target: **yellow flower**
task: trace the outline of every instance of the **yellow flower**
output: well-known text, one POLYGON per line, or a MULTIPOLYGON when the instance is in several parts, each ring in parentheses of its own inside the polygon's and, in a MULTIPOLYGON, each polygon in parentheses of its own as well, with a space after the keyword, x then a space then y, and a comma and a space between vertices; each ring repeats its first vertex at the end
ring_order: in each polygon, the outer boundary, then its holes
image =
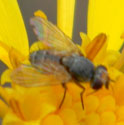
POLYGON ((106 33, 108 35, 109 39, 108 49, 110 49, 119 50, 122 45, 123 39, 122 41, 121 36, 124 32, 124 20, 123 13, 124 9, 123 4, 124 6, 124 1, 122 0, 117 1, 115 0, 89 0, 88 20, 88 35, 92 38, 96 36, 98 34, 102 32, 106 33))
MULTIPOLYGON (((4 102, 0 101, 0 116, 3 120, 3 125, 51 125, 107 125, 124 125, 124 103, 123 99, 124 91, 124 73, 123 75, 124 69, 124 49, 121 53, 117 51, 111 50, 107 50, 107 45, 109 41, 106 35, 102 33, 98 35, 91 41, 89 37, 83 33, 80 33, 81 37, 84 43, 79 47, 86 57, 90 59, 96 65, 102 64, 106 66, 108 70, 110 77, 114 82, 111 81, 110 84, 109 90, 106 90, 104 87, 100 90, 94 93, 89 84, 86 84, 86 90, 83 97, 84 101, 84 111, 82 108, 80 97, 80 92, 83 90, 77 86, 73 83, 71 84, 67 84, 68 89, 67 94, 61 109, 57 109, 60 103, 63 95, 63 89, 60 85, 56 86, 52 86, 33 88, 26 88, 18 86, 12 83, 12 88, 6 88, 0 87, 0 94, 4 101, 4 102)), ((7 23, 7 25, 1 25, 6 27, 8 29, 8 33, 6 32, 0 33, 1 37, 0 48, 1 52, 0 59, 5 63, 10 68, 2 74, 1 80, 1 84, 4 84, 6 82, 11 82, 10 75, 12 70, 19 66, 23 63, 27 63, 27 59, 29 54, 29 49, 27 37, 24 25, 18 8, 17 1, 15 0, 11 2, 7 0, 1 1, 0 8, 2 8, 0 16, 6 13, 7 22, 1 22, 1 24, 7 23), (13 34, 13 27, 14 27, 17 34, 13 34), (20 27, 16 28, 18 26, 17 21, 20 25, 20 27), (12 15, 9 18, 8 14, 12 15), (13 7, 13 9, 10 8, 13 7), (8 20, 9 20, 9 25, 8 20)), ((67 2, 67 0, 58 0, 58 25, 67 35, 71 37, 72 35, 75 1, 67 2), (66 6, 71 6, 67 9, 71 10, 65 10, 66 6), (72 24, 68 27, 69 23, 72 24), (67 12, 67 15, 64 13, 67 12)), ((44 49, 44 46, 39 42, 34 43, 30 49, 30 52, 37 50, 37 44, 39 44, 41 48, 39 49, 44 49)), ((40 16, 47 19, 44 13, 40 11, 35 12, 35 16, 40 16)), ((5 17, 0 17, 5 20, 5 17)))

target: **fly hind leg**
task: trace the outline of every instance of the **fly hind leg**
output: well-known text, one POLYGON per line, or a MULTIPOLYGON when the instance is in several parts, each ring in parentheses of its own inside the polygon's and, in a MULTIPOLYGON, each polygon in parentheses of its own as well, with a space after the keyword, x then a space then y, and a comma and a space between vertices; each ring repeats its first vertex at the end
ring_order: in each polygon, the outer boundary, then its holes
POLYGON ((64 94, 61 102, 59 106, 59 110, 62 106, 66 96, 67 88, 64 82, 62 85, 62 86, 64 89, 64 94))

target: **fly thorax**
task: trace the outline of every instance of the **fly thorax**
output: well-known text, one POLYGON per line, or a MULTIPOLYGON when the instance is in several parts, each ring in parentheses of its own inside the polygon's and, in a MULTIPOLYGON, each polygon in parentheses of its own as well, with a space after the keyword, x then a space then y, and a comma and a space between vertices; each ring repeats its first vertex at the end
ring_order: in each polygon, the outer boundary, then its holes
POLYGON ((67 57, 63 59, 63 63, 68 69, 68 70, 72 75, 76 79, 83 82, 87 81, 91 81, 92 78, 94 74, 94 64, 93 66, 92 62, 85 58, 80 56, 70 56, 72 57, 67 57))

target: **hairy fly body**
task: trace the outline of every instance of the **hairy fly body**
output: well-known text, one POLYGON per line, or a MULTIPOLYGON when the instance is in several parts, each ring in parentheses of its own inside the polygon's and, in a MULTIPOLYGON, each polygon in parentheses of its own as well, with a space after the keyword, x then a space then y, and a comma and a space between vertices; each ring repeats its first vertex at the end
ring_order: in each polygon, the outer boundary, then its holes
MULTIPOLYGON (((33 27, 33 29, 38 38, 39 41, 41 41, 43 46, 45 46, 45 50, 38 50, 34 52, 29 55, 30 64, 26 65, 23 64, 12 72, 11 77, 14 83, 26 87, 34 87, 50 85, 57 85, 61 84, 64 88, 64 95, 59 107, 59 109, 62 105, 66 94, 67 86, 66 88, 66 83, 70 81, 74 81, 75 84, 82 88, 81 97, 82 105, 84 108, 82 95, 83 95, 85 89, 82 85, 81 82, 86 83, 84 82, 89 82, 91 86, 94 90, 98 90, 104 85, 107 89, 109 85, 109 78, 108 73, 106 67, 102 66, 103 65, 96 66, 88 59, 84 57, 79 48, 72 41, 72 40, 61 31, 57 27, 47 20, 40 17, 33 17, 30 22, 33 27)), ((103 34, 102 35, 106 37, 106 36, 107 35, 103 34)), ((41 48, 43 47, 38 47, 41 48)))

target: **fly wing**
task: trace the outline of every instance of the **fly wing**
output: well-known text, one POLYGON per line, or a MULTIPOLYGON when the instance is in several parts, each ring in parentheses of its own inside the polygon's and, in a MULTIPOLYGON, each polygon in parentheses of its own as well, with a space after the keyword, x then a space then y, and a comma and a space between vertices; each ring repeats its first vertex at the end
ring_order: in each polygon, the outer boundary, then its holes
POLYGON ((63 83, 65 83, 70 80, 71 76, 70 75, 64 68, 64 67, 59 64, 54 62, 55 63, 51 63, 47 61, 45 62, 44 62, 39 66, 33 67, 35 66, 27 65, 22 65, 13 71, 11 75, 12 81, 16 84, 26 87, 33 87, 42 86, 51 85, 55 85, 63 83))
POLYGON ((73 43, 71 39, 67 36, 58 28, 50 22, 47 20, 39 17, 35 17, 31 19, 30 22, 33 27, 33 29, 39 40, 43 42, 48 48, 49 49, 56 51, 57 51, 63 55, 66 56, 73 54, 71 53, 81 54, 80 50, 79 49, 76 45, 76 44, 73 43))

